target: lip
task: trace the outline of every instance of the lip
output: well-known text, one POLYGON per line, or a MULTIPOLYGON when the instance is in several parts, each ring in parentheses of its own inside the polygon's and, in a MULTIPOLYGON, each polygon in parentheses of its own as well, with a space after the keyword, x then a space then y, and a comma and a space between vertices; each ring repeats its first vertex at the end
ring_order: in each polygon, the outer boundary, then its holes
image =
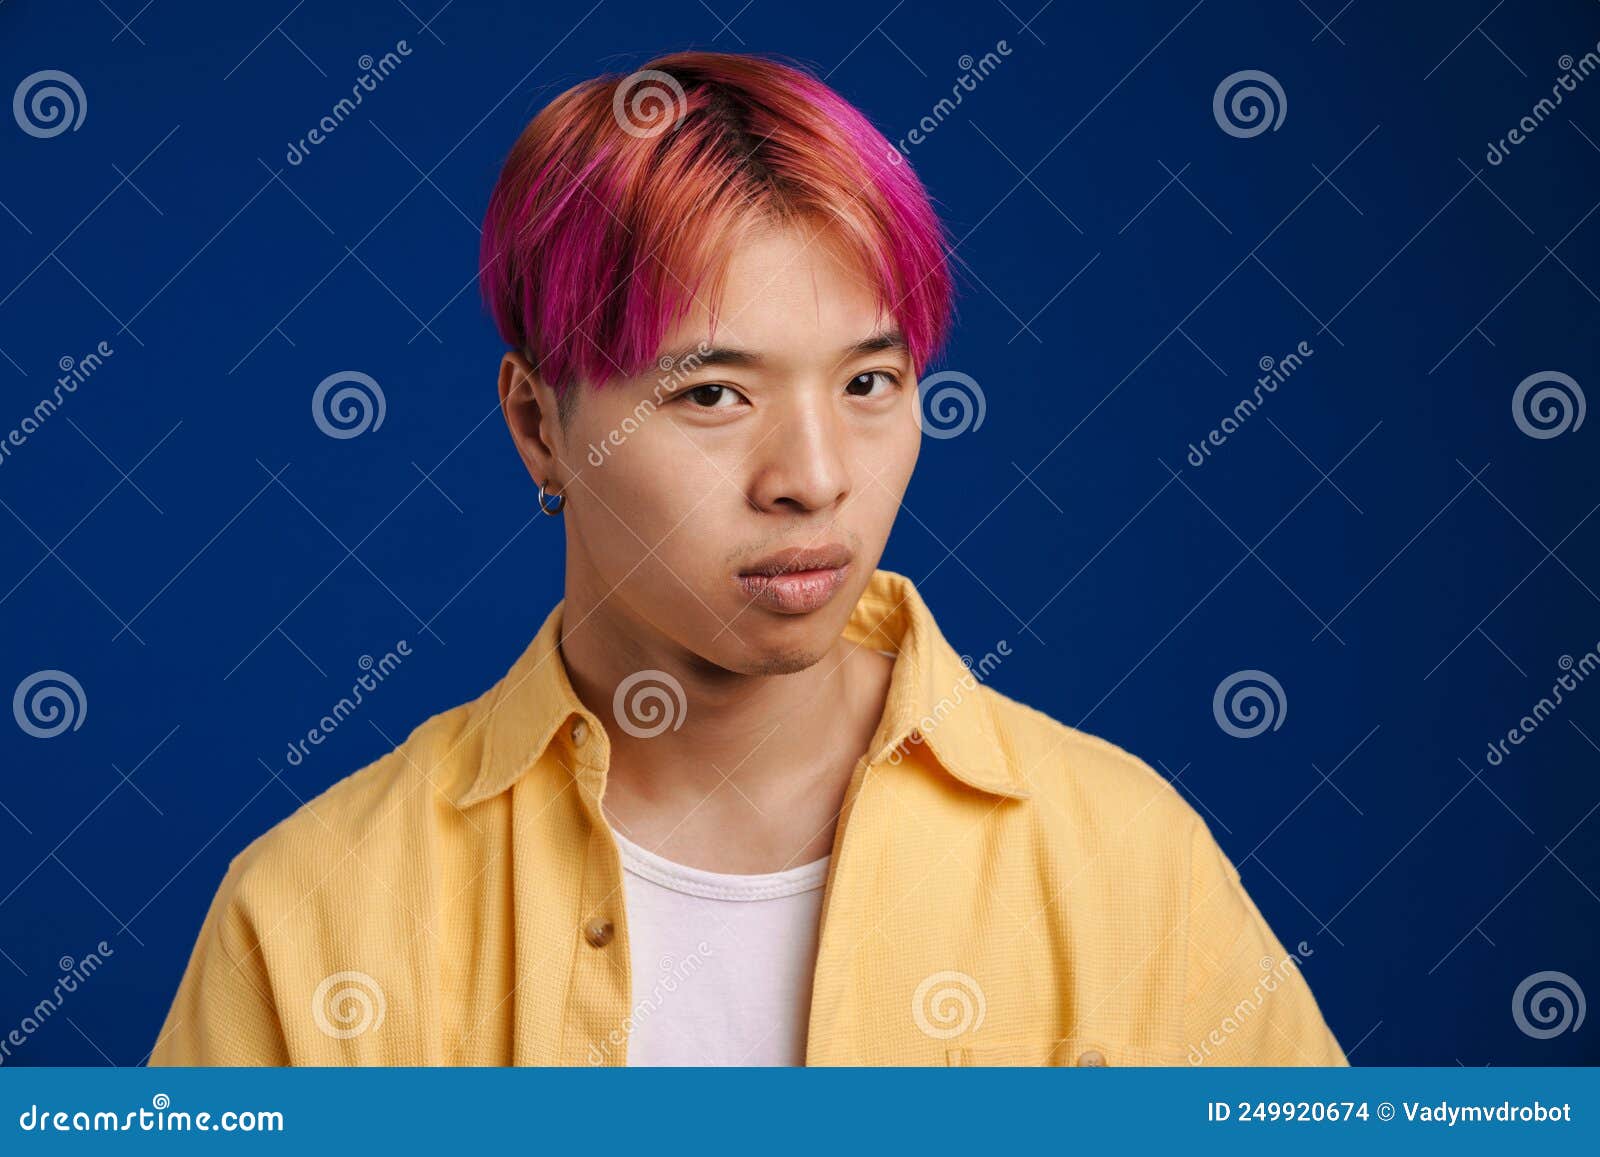
POLYGON ((851 552, 840 544, 830 544, 813 548, 793 548, 776 552, 761 559, 740 571, 735 577, 740 587, 751 602, 760 604, 780 613, 801 614, 816 610, 827 604, 842 588, 849 574, 852 558, 851 552))

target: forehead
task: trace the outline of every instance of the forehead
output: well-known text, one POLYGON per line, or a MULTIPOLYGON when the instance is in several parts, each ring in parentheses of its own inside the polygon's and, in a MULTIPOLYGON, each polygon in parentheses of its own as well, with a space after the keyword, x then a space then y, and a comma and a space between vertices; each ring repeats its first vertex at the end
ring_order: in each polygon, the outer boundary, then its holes
POLYGON ((896 323, 892 313, 879 311, 880 292, 860 263, 827 231, 800 223, 762 224, 745 232, 731 244, 718 285, 697 294, 685 316, 665 334, 661 349, 672 350, 704 340, 715 346, 746 349, 770 356, 819 356, 843 348, 896 323))

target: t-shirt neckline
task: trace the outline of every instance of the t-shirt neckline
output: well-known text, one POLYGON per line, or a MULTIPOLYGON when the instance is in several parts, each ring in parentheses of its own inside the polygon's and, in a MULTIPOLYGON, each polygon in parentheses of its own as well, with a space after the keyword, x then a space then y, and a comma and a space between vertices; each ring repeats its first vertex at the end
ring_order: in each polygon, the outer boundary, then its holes
POLYGON ((801 865, 775 872, 749 874, 715 872, 670 860, 633 842, 612 827, 611 831, 620 852, 625 870, 669 890, 702 898, 741 902, 769 900, 795 895, 822 887, 825 882, 830 855, 801 865))

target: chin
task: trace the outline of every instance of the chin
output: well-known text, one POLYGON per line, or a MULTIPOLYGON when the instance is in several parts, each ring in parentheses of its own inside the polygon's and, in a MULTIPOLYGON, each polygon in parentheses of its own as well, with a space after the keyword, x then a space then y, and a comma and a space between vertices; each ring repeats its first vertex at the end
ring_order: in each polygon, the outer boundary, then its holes
POLYGON ((809 649, 767 653, 755 656, 746 665, 745 673, 753 675, 782 675, 793 674, 811 667, 822 659, 827 652, 827 648, 813 650, 809 649))
POLYGON ((697 642, 679 639, 707 663, 730 673, 757 676, 793 674, 808 669, 830 656, 843 633, 862 592, 853 585, 837 592, 827 604, 803 615, 779 613, 755 604, 739 591, 720 604, 708 591, 701 600, 702 605, 716 607, 715 621, 724 627, 697 642))
POLYGON ((747 615, 735 628, 742 636, 741 654, 730 662, 730 669, 749 675, 785 675, 802 671, 821 661, 830 653, 843 627, 812 614, 803 618, 777 617, 777 621, 760 624, 761 630, 752 629, 758 625, 747 615))

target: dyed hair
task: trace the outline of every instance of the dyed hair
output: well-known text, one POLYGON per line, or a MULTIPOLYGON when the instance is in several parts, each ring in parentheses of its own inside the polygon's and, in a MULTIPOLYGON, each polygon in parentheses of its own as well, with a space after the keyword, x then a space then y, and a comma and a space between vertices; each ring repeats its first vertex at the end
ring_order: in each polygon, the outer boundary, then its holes
POLYGON ((630 76, 609 75, 586 81, 559 95, 529 123, 512 149, 493 190, 482 230, 479 286, 504 342, 524 352, 559 397, 564 418, 579 382, 595 385, 642 372, 703 289, 715 295, 732 249, 751 226, 819 221, 876 288, 879 312, 893 315, 919 373, 941 349, 949 332, 952 292, 945 232, 920 182, 901 156, 856 108, 810 74, 770 59, 736 54, 685 52, 662 57, 630 76))

